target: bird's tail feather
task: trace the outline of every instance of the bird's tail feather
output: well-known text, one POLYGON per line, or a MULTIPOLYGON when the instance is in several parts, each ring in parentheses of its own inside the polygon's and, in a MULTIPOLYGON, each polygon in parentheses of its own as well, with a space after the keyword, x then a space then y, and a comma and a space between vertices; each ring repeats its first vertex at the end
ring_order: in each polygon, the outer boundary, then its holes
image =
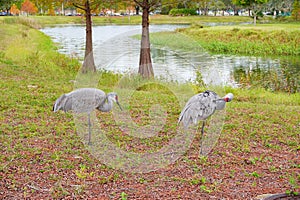
POLYGON ((184 129, 188 129, 189 126, 191 122, 191 120, 184 119, 184 116, 181 115, 179 118, 178 123, 179 126, 181 122, 182 123, 184 128, 184 129))

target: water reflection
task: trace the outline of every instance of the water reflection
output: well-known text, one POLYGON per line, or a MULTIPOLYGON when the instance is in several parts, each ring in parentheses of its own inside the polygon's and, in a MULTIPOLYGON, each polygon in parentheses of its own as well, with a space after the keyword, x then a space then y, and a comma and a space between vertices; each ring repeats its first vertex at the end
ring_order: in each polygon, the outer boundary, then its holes
POLYGON ((282 58, 280 62, 280 66, 276 67, 272 66, 269 67, 257 65, 253 68, 243 66, 239 66, 235 67, 232 73, 235 81, 242 87, 262 87, 268 90, 275 91, 283 91, 287 92, 292 93, 300 92, 300 75, 299 64, 300 62, 293 58, 285 59, 287 58, 282 58), (294 59, 297 62, 289 62, 294 59))
MULTIPOLYGON (((216 55, 212 55, 200 48, 182 51, 175 51, 167 48, 167 40, 165 46, 158 46, 152 45, 151 49, 154 72, 156 76, 181 82, 196 80, 198 71, 200 72, 205 84, 223 84, 235 86, 255 85, 262 84, 263 88, 269 85, 271 90, 277 90, 279 85, 289 91, 299 91, 299 86, 300 58, 263 58, 244 56, 216 55), (275 83, 270 81, 276 79, 281 79, 275 83), (270 79, 268 84, 267 79, 270 79)), ((93 38, 95 62, 98 69, 104 69, 122 73, 132 71, 136 73, 138 70, 140 41, 131 37, 131 36, 142 33, 140 25, 126 25, 120 26, 110 25, 108 26, 93 26, 93 38)), ((84 55, 85 41, 85 26, 65 26, 46 28, 41 30, 61 46, 59 52, 80 58, 82 60, 84 55)), ((150 32, 163 31, 171 31, 177 28, 183 27, 183 25, 150 25, 150 32)))

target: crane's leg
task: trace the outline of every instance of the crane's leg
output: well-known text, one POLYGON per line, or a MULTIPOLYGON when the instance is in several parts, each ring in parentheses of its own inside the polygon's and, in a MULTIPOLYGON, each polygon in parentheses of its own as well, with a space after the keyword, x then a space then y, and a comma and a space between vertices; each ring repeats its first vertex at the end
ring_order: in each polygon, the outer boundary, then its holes
POLYGON ((90 116, 90 112, 88 115, 88 145, 91 145, 91 125, 90 116))
POLYGON ((202 125, 201 132, 201 144, 200 151, 200 155, 202 155, 203 139, 204 139, 204 130, 205 122, 204 120, 202 125))

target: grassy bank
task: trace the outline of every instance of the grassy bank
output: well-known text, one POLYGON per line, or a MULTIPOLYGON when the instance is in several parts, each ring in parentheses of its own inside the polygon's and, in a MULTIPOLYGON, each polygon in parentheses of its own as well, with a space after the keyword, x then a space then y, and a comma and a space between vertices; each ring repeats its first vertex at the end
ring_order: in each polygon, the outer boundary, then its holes
MULTIPOLYGON (((251 22, 251 18, 247 17, 232 16, 224 17, 199 16, 174 17, 166 15, 151 15, 149 18, 151 24, 182 24, 205 23, 238 23, 251 22)), ((27 18, 34 20, 43 26, 50 26, 60 24, 85 24, 84 17, 80 16, 31 16, 27 18)), ((92 19, 94 25, 119 24, 117 25, 127 24, 125 25, 132 24, 141 24, 142 16, 93 16, 92 19)))
MULTIPOLYGON (((208 157, 198 157, 200 136, 198 132, 188 151, 173 164, 157 171, 144 174, 133 174, 113 169, 93 157, 84 146, 76 132, 72 113, 52 113, 52 103, 62 94, 72 90, 79 66, 78 62, 57 53, 56 48, 48 37, 31 27, 35 26, 32 21, 1 21, 0 38, 1 45, 0 50, 0 87, 1 91, 0 102, 0 145, 1 149, 0 162, 0 199, 16 198, 21 199, 29 198, 34 199, 88 198, 109 199, 172 199, 176 198, 187 199, 204 199, 217 198, 238 199, 253 198, 260 194, 299 191, 300 179, 300 165, 298 157, 300 147, 299 126, 300 94, 271 93, 264 90, 254 90, 225 88, 226 92, 234 92, 235 100, 227 105, 225 122, 222 133, 214 149, 208 157)), ((146 151, 154 151, 168 143, 174 137, 178 115, 182 106, 176 101, 176 97, 159 84, 144 83, 139 78, 126 81, 128 87, 120 88, 120 101, 129 112, 132 119, 141 126, 149 123, 149 110, 153 104, 159 104, 166 110, 167 119, 163 129, 155 137, 139 139, 128 135, 119 128, 110 113, 97 113, 102 129, 111 141, 124 150, 137 152, 146 151), (129 103, 125 103, 125 92, 138 83, 142 84, 133 93, 129 103)), ((122 76, 106 72, 99 72, 96 76, 99 80, 97 87, 110 92, 122 76)), ((174 83, 173 88, 186 88, 190 85, 178 85, 174 83)), ((201 89, 193 86, 195 91, 201 89)))
MULTIPOLYGON (((281 56, 296 56, 300 55, 300 24, 269 24, 267 25, 260 25, 254 26, 250 25, 228 26, 204 27, 201 25, 195 25, 185 29, 179 29, 177 33, 181 33, 194 40, 192 44, 200 46, 212 53, 216 53, 240 55, 245 55, 272 56, 276 55, 281 56)), ((154 34, 154 43, 162 43, 176 33, 168 33, 163 34, 159 33, 160 34, 154 34)))

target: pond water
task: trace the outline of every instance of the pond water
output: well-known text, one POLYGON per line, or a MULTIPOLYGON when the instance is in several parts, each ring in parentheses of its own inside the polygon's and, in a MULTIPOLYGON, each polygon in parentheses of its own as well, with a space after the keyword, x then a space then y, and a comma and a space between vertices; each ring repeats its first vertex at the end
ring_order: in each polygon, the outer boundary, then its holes
MULTIPOLYGON (((293 90, 299 91, 300 58, 263 58, 251 56, 210 55, 208 52, 199 48, 195 51, 173 51, 165 46, 151 46, 151 54, 155 76, 164 78, 170 80, 175 80, 180 82, 193 81, 197 80, 197 74, 201 73, 204 83, 209 84, 218 84, 237 86, 240 84, 256 84, 259 82, 264 81, 265 86, 272 90, 283 84, 287 87, 292 87, 293 90), (274 79, 275 76, 281 80, 274 83, 270 83, 270 79, 274 79), (287 82, 292 79, 292 83, 287 82)), ((121 73, 132 72, 137 73, 138 69, 140 45, 140 40, 130 37, 134 35, 141 34, 141 25, 109 25, 105 26, 93 26, 93 43, 95 63, 98 69, 103 69, 121 73)), ((40 30, 51 37, 53 41, 60 44, 59 52, 78 58, 82 60, 84 56, 85 40, 85 26, 69 25, 63 25, 65 26, 49 27, 40 30)), ((185 25, 150 25, 150 32, 171 31, 177 28, 185 27, 185 25)))

